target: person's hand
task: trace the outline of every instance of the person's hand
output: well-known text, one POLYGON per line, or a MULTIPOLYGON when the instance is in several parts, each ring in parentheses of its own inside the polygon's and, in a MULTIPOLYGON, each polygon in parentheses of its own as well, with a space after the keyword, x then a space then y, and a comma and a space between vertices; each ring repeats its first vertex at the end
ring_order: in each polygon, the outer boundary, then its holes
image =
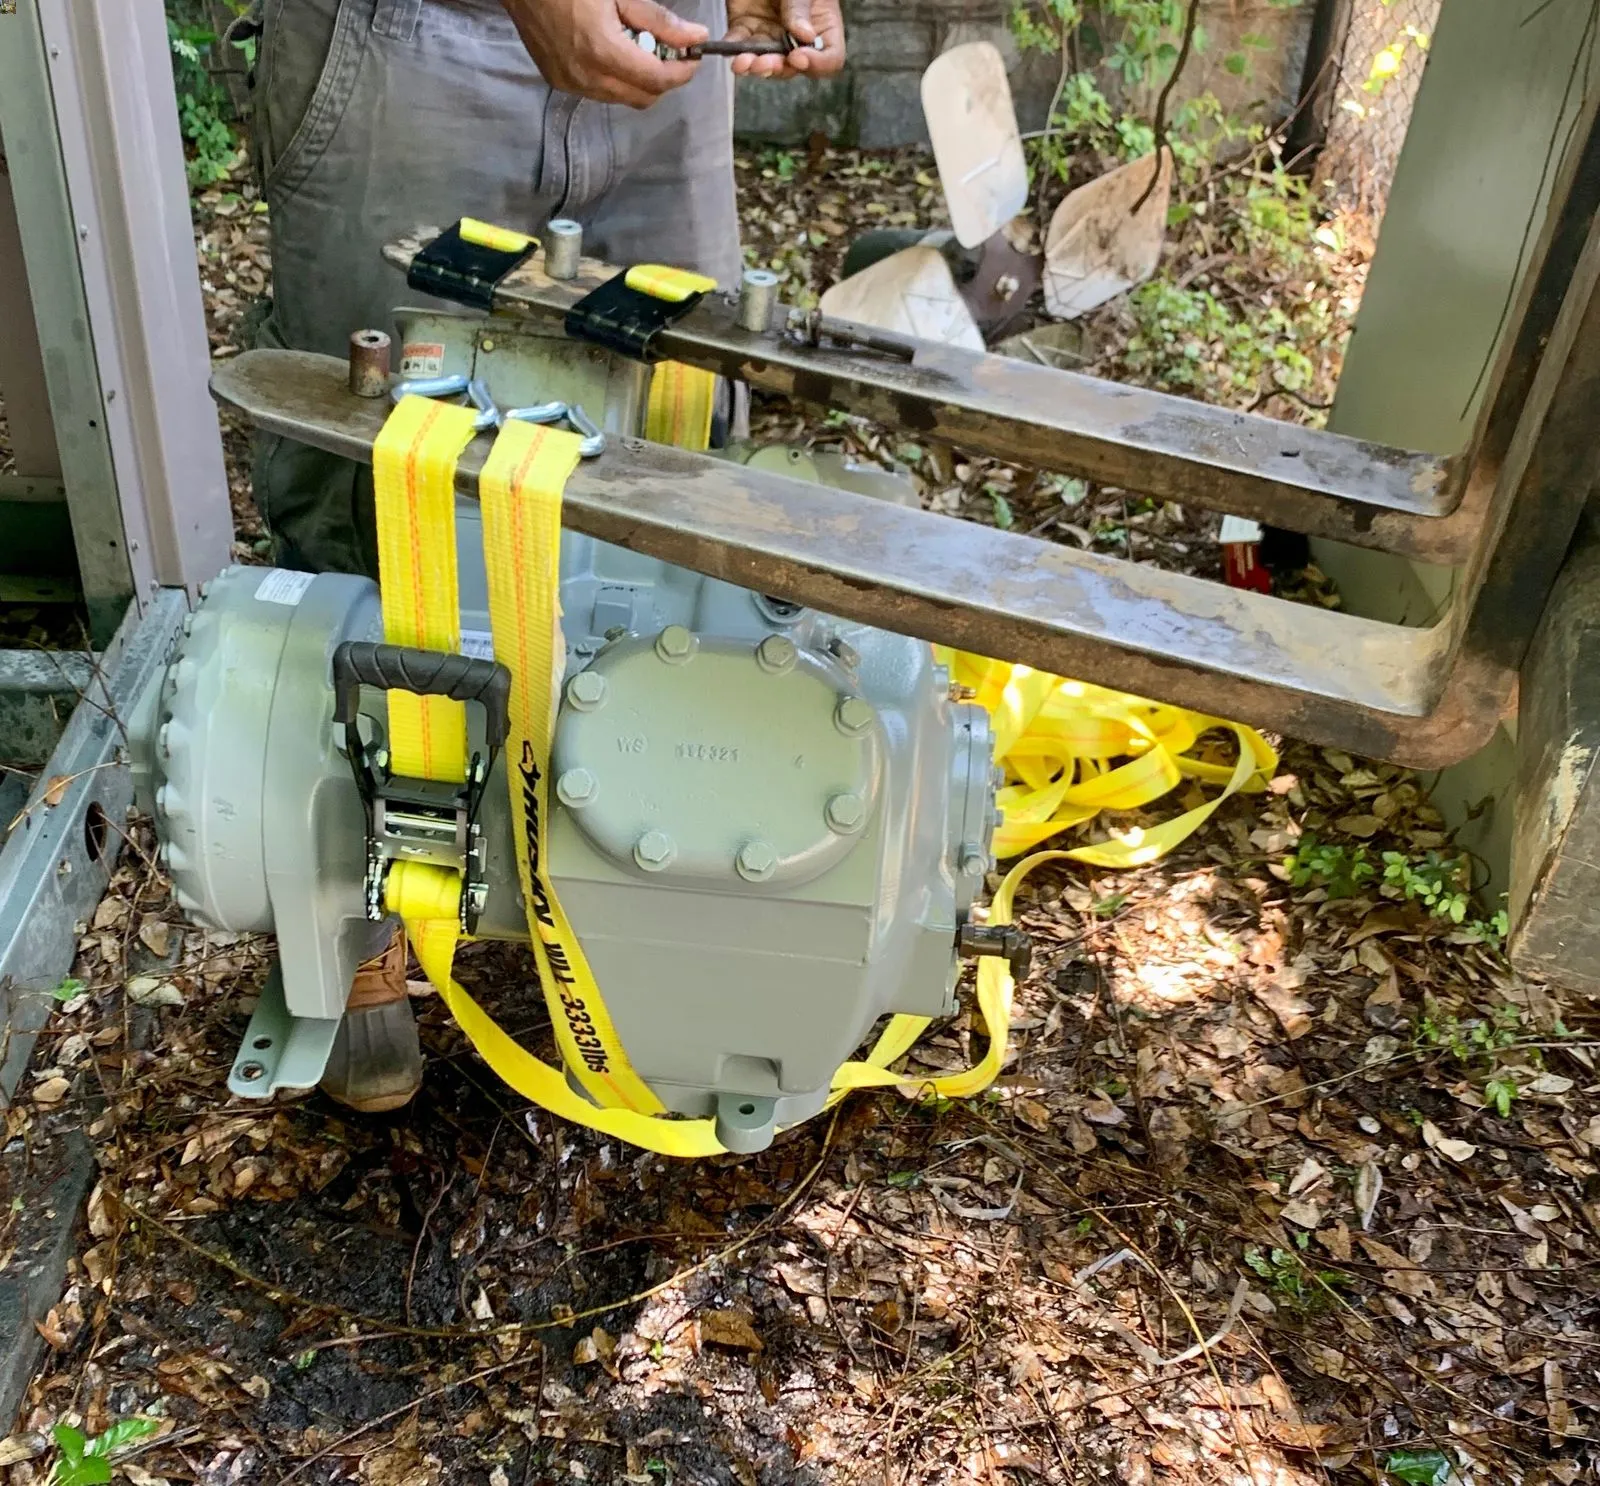
POLYGON ((648 32, 673 48, 688 48, 709 39, 706 27, 685 21, 654 0, 502 0, 522 40, 544 78, 555 89, 595 100, 643 109, 693 77, 697 62, 664 62, 639 48, 625 28, 648 32))
POLYGON ((820 77, 836 74, 845 64, 845 42, 840 0, 728 0, 729 40, 781 39, 786 32, 803 45, 786 55, 740 55, 732 58, 732 69, 736 74, 770 78, 801 76, 820 77), (812 42, 820 35, 825 48, 820 52, 809 49, 812 42))

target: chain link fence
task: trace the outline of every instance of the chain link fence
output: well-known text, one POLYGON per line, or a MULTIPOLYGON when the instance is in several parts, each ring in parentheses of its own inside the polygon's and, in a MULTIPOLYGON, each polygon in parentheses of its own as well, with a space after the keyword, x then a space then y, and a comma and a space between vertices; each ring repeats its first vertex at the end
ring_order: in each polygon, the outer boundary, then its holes
POLYGON ((1347 28, 1335 54, 1332 99, 1325 144, 1318 165, 1319 178, 1345 206, 1381 217, 1406 131, 1442 0, 1351 0, 1347 28))

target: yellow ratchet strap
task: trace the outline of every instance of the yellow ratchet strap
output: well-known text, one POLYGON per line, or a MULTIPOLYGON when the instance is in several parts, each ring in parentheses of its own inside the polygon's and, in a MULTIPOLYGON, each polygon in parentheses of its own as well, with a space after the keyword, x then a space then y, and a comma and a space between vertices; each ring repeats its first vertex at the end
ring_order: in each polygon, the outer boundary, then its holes
MULTIPOLYGON (((513 674, 507 777, 513 815, 522 824, 519 874, 542 985, 563 1059, 594 1102, 573 1090, 563 1071, 533 1056, 503 1031, 452 977, 459 937, 460 874, 429 864, 396 862, 387 879, 387 906, 403 918, 423 969, 485 1061, 511 1088, 556 1116, 666 1156, 694 1158, 722 1152, 713 1120, 672 1118, 632 1068, 546 870, 549 804, 547 767, 564 666, 559 603, 560 508, 565 482, 578 460, 578 437, 545 427, 507 423, 479 479, 496 656, 513 674)), ((1127 870, 1156 859, 1190 835, 1231 795, 1262 789, 1277 767, 1276 753, 1254 729, 1000 662, 940 649, 939 657, 992 715, 998 760, 1006 771, 997 855, 1014 856, 1104 812, 1134 810, 1164 796, 1186 778, 1224 787, 1219 795, 1151 828, 1129 827, 1096 844, 1034 852, 1009 868, 990 904, 988 923, 1011 923, 1017 888, 1037 866, 1063 860, 1127 870), (1231 730, 1239 744, 1233 764, 1216 764, 1191 752, 1203 732, 1231 730)), ((407 398, 393 413, 374 451, 386 632, 391 640, 438 649, 458 647, 452 471, 471 434, 472 412, 407 398)), ((976 1004, 989 1046, 972 1068, 920 1080, 891 1070, 931 1025, 926 1017, 895 1015, 865 1059, 844 1063, 834 1078, 830 1106, 852 1089, 897 1086, 909 1096, 973 1097, 993 1082, 1005 1063, 1014 984, 1004 960, 985 957, 977 969, 976 1004)), ((467 761, 459 705, 428 699, 420 705, 432 768, 457 770, 425 777, 462 779, 467 761)), ((705 446, 699 420, 662 406, 660 427, 678 442, 705 446)), ((400 752, 395 706, 420 700, 390 693, 392 748, 398 770, 408 767, 422 739, 400 752)))
MULTIPOLYGON (((473 438, 476 410, 408 396, 394 409, 374 444, 373 465, 384 639, 390 644, 453 652, 460 650, 459 594, 456 558, 454 470, 460 455, 473 438)), ((388 693, 389 745, 392 771, 407 777, 455 783, 465 780, 468 763, 464 704, 444 698, 420 697, 399 690, 388 693)))
POLYGON ((470 218, 462 218, 457 226, 462 240, 474 245, 508 253, 523 253, 535 244, 535 239, 525 234, 470 218))
POLYGON ((718 283, 713 278, 684 269, 662 265, 642 264, 634 266, 626 271, 624 282, 628 288, 668 302, 680 303, 694 295, 708 293, 716 289, 718 283))
POLYGON ((705 449, 709 443, 717 379, 715 373, 673 362, 663 362, 654 366, 647 408, 645 438, 653 442, 694 449, 705 449))

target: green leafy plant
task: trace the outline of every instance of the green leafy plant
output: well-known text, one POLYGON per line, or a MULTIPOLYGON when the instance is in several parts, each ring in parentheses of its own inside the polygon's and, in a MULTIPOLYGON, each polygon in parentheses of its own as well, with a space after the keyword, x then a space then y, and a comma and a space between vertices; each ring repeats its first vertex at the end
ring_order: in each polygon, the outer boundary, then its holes
POLYGON ((1312 886, 1324 888, 1330 898, 1344 898, 1352 896, 1377 874, 1365 847, 1321 842, 1312 832, 1306 832, 1285 859, 1291 885, 1297 888, 1312 886))
POLYGON ((111 1457, 118 1451, 157 1432, 161 1426, 158 1420, 140 1417, 119 1420, 98 1436, 87 1438, 79 1428, 58 1423, 51 1432, 59 1453, 49 1478, 50 1486, 102 1486, 112 1480, 111 1457))
MULTIPOLYGON (((210 25, 193 13, 195 8, 180 3, 168 10, 167 27, 178 105, 180 128, 188 148, 187 172, 191 186, 208 186, 229 176, 240 154, 231 105, 226 89, 219 83, 212 69, 238 65, 253 66, 255 40, 235 43, 236 58, 217 59, 220 39, 210 25)), ((245 8, 244 0, 229 0, 237 13, 245 8)))
POLYGON ((1463 923, 1470 905, 1470 872, 1465 858, 1445 856, 1435 850, 1429 850, 1420 860, 1392 850, 1382 853, 1384 883, 1399 888, 1407 901, 1419 901, 1435 915, 1457 924, 1463 923))
MULTIPOLYGON (((1268 1282, 1276 1301, 1306 1315, 1324 1307, 1333 1297, 1335 1288, 1346 1283, 1346 1276, 1336 1270, 1313 1270, 1297 1251, 1274 1247, 1264 1253, 1260 1247, 1252 1245, 1244 1249, 1244 1262, 1253 1272, 1268 1282)), ((1303 1246, 1309 1235, 1297 1234, 1296 1240, 1297 1249, 1303 1246)))
POLYGON ((1486 1080, 1484 1090, 1485 1104, 1493 1107, 1502 1118, 1508 1117, 1514 1101, 1520 1092, 1520 1088, 1514 1075, 1506 1070, 1486 1080))
POLYGON ((1395 1451, 1390 1453, 1385 1461, 1384 1470, 1410 1486, 1444 1486, 1451 1476, 1451 1466, 1447 1457, 1436 1448, 1418 1451, 1395 1451))

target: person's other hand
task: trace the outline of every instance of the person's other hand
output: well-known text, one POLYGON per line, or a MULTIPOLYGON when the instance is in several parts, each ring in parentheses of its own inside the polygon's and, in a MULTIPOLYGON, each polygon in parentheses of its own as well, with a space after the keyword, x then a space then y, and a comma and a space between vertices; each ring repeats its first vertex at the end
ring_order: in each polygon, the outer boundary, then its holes
POLYGON ((639 48, 625 28, 649 32, 672 48, 688 48, 709 39, 706 27, 686 21, 653 0, 502 0, 526 48, 546 80, 557 90, 608 103, 621 103, 641 110, 694 77, 695 62, 664 62, 639 48))
POLYGON ((729 40, 780 39, 787 32, 803 45, 787 55, 742 55, 731 58, 735 74, 772 78, 801 76, 822 77, 837 73, 845 62, 845 39, 840 0, 728 0, 729 40), (819 35, 825 47, 819 52, 808 48, 819 35))

